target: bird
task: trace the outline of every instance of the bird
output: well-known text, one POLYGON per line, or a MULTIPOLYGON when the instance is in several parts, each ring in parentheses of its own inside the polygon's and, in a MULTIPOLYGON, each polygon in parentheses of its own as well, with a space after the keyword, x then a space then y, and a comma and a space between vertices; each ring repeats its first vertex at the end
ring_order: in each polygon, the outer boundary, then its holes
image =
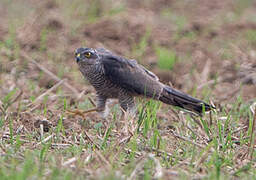
POLYGON ((75 59, 82 74, 96 90, 96 108, 93 108, 85 112, 90 112, 94 111, 101 112, 105 111, 107 99, 117 99, 123 111, 126 112, 134 111, 135 107, 134 97, 140 96, 160 101, 166 104, 176 106, 186 110, 194 112, 200 115, 204 112, 209 111, 214 107, 202 101, 169 86, 162 83, 156 75, 137 62, 136 60, 122 57, 104 48, 95 48, 81 47, 75 50, 75 59))

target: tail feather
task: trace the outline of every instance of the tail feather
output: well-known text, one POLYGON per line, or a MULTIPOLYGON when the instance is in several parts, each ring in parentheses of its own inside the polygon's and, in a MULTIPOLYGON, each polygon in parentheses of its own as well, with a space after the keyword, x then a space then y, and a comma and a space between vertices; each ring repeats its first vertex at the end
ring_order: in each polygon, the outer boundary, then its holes
POLYGON ((159 100, 167 104, 168 104, 180 107, 190 111, 197 112, 195 113, 201 114, 203 110, 203 105, 204 107, 206 112, 207 111, 211 110, 214 107, 198 99, 192 97, 186 94, 172 88, 167 86, 165 86, 159 100))

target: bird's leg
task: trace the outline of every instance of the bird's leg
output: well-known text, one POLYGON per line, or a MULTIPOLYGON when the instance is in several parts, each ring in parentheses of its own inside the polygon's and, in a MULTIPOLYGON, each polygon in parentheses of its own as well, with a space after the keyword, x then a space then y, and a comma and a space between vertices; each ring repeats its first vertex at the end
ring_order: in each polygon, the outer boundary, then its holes
POLYGON ((77 109, 73 110, 66 110, 68 114, 74 115, 78 115, 84 117, 85 114, 91 112, 97 111, 99 109, 95 108, 92 108, 88 110, 83 110, 85 111, 77 109))
POLYGON ((82 111, 77 109, 72 111, 71 110, 67 110, 68 113, 71 114, 78 115, 84 117, 85 114, 88 113, 97 111, 98 112, 103 112, 105 108, 106 100, 106 98, 102 96, 97 95, 97 103, 95 108, 90 108, 92 109, 82 111))
POLYGON ((97 102, 96 100, 97 111, 100 115, 103 121, 102 120, 103 125, 105 128, 105 130, 107 126, 108 128, 108 125, 106 125, 106 118, 108 114, 109 110, 107 106, 107 109, 106 106, 107 98, 103 96, 97 94, 97 102))
POLYGON ((91 112, 97 111, 97 108, 92 108, 88 110, 83 110, 85 111, 77 109, 70 111, 72 110, 67 110, 68 113, 77 115, 84 116, 84 114, 91 112))
POLYGON ((125 93, 121 93, 119 97, 119 103, 123 111, 131 113, 134 112, 135 108, 135 105, 133 96, 128 94, 124 92, 125 93))
POLYGON ((119 102, 123 112, 122 111, 121 120, 124 120, 125 125, 124 128, 124 133, 127 134, 128 134, 129 128, 129 121, 127 120, 132 119, 133 119, 133 118, 135 111, 135 107, 134 98, 131 96, 126 94, 119 97, 119 102))
POLYGON ((96 102, 97 112, 99 112, 104 119, 107 115, 105 112, 106 106, 106 104, 107 98, 103 96, 97 94, 97 100, 96 102))

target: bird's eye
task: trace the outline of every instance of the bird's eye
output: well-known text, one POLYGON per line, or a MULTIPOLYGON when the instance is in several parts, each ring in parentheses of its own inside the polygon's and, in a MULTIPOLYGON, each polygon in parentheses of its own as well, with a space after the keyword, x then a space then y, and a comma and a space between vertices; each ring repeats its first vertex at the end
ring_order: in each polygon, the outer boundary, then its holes
POLYGON ((84 57, 90 58, 91 54, 90 52, 86 52, 84 55, 86 56, 84 57))

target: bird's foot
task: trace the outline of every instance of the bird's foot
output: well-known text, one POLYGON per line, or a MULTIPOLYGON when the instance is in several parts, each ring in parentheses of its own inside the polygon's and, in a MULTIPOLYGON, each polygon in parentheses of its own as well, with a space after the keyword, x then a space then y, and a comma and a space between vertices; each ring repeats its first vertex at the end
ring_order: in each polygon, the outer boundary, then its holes
POLYGON ((98 108, 91 108, 93 109, 85 110, 81 110, 77 109, 73 110, 66 110, 66 113, 72 115, 78 115, 83 117, 84 119, 85 115, 86 114, 92 112, 98 111, 98 108))
POLYGON ((131 134, 133 134, 132 132, 134 131, 132 127, 134 123, 133 124, 135 117, 135 113, 131 111, 126 111, 128 112, 123 111, 121 115, 120 121, 123 123, 122 128, 120 128, 123 135, 128 136, 131 134))

